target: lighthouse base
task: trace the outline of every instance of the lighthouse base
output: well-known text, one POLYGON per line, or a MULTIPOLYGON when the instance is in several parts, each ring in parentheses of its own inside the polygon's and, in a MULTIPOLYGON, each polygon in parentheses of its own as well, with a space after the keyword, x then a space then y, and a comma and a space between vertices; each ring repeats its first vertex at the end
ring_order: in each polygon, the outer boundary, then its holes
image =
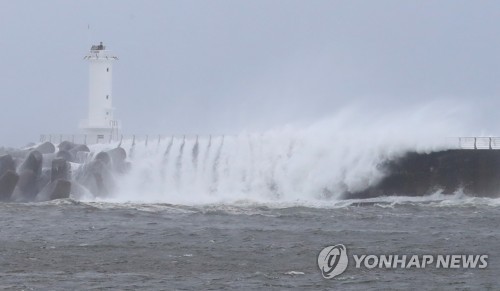
POLYGON ((119 136, 119 132, 117 129, 103 128, 88 128, 81 131, 83 135, 86 140, 85 144, 104 143, 108 143, 110 142, 119 140, 120 134, 119 136))
POLYGON ((108 143, 114 141, 119 141, 120 137, 120 134, 118 129, 108 128, 86 128, 81 131, 83 136, 81 137, 85 140, 82 143, 87 144, 108 143))
POLYGON ((108 123, 115 126, 97 126, 89 124, 87 120, 82 120, 80 124, 80 130, 84 137, 86 144, 101 143, 108 143, 114 141, 120 140, 120 122, 116 120, 111 121, 108 123))

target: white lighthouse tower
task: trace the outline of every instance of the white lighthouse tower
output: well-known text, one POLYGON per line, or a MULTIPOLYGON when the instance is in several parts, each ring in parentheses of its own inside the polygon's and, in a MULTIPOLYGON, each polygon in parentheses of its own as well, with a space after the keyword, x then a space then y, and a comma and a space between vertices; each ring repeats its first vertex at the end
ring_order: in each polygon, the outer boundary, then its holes
POLYGON ((117 139, 121 126, 120 122, 114 118, 114 108, 112 105, 113 94, 112 96, 112 63, 119 58, 111 54, 101 42, 99 45, 93 45, 88 54, 83 58, 89 61, 89 105, 88 118, 80 122, 80 129, 86 134, 90 141, 98 141, 108 139, 117 139))

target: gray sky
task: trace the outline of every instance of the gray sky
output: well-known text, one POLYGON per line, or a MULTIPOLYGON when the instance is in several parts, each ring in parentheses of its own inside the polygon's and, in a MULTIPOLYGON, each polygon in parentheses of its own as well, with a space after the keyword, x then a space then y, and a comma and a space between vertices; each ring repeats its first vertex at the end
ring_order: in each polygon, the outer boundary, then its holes
POLYGON ((78 122, 87 114, 88 64, 82 59, 92 43, 103 42, 120 57, 114 71, 114 102, 125 133, 232 133, 244 130, 259 130, 291 122, 308 121, 331 115, 348 105, 357 104, 387 114, 438 99, 470 106, 474 130, 500 135, 500 56, 500 1, 318 1, 200 1, 0 1, 0 125, 0 145, 18 145, 37 140, 40 133, 77 133, 78 122), (89 42, 88 24, 92 28, 89 42))

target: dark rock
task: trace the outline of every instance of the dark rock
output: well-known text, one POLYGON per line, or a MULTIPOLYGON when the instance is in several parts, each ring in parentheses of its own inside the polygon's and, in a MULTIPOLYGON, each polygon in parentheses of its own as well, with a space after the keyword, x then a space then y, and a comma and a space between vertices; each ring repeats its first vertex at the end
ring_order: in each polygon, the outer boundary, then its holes
POLYGON ((123 148, 119 147, 115 148, 114 148, 108 151, 107 152, 113 161, 114 162, 124 162, 127 156, 126 152, 123 148))
POLYGON ((31 170, 36 176, 40 174, 42 166, 43 159, 43 155, 39 152, 35 150, 34 150, 30 152, 26 158, 22 163, 19 168, 19 172, 22 172, 27 170, 31 170))
POLYGON ((72 162, 79 162, 78 157, 78 153, 81 152, 90 152, 90 150, 86 145, 82 144, 76 144, 68 141, 64 141, 59 144, 59 148, 58 157, 64 158, 66 160, 72 162), (60 157, 59 153, 61 153, 60 157))
POLYGON ((45 186, 36 197, 36 201, 46 201, 58 199, 62 199, 69 198, 71 190, 71 182, 67 180, 60 179, 53 181, 45 186))
POLYGON ((119 173, 123 173, 129 170, 129 163, 125 161, 127 156, 126 152, 123 148, 119 147, 118 147, 108 151, 107 152, 111 159, 113 169, 117 172, 119 173))
POLYGON ((0 176, 0 201, 6 201, 10 200, 17 183, 19 179, 19 176, 13 171, 9 170, 0 176))
POLYGON ((55 180, 62 179, 66 180, 70 179, 70 164, 64 159, 60 158, 57 158, 52 161, 51 174, 51 182, 54 182, 55 180))
POLYGON ((58 145, 59 151, 69 151, 76 146, 76 144, 72 142, 68 141, 63 141, 58 145))
POLYGON ((111 158, 109 154, 106 152, 100 152, 95 156, 94 160, 97 160, 102 162, 106 165, 109 166, 111 162, 111 158))
POLYGON ((12 195, 12 200, 19 202, 28 202, 33 200, 38 192, 37 183, 37 178, 35 173, 31 170, 27 169, 19 174, 19 180, 12 195))
POLYGON ((69 150, 71 152, 76 154, 78 152, 90 152, 90 150, 87 145, 81 144, 76 144, 73 148, 69 150))
POLYGON ((55 153, 56 148, 55 147, 51 142, 44 142, 36 147, 35 150, 43 154, 48 154, 55 153))
POLYGON ((0 177, 8 171, 15 171, 16 166, 13 157, 10 155, 2 155, 4 156, 0 156, 0 177))

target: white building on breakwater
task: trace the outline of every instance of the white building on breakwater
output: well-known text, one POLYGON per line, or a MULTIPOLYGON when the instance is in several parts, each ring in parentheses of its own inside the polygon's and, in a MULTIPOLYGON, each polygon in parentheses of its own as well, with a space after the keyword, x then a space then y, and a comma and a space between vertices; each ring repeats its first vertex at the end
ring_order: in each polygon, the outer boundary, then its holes
POLYGON ((89 62, 89 71, 88 114, 87 118, 81 121, 79 128, 89 141, 98 142, 106 141, 109 139, 118 139, 120 135, 121 123, 114 118, 115 109, 112 104, 113 97, 112 90, 112 75, 113 71, 112 64, 118 58, 111 53, 101 42, 99 45, 93 45, 88 54, 83 58, 89 62))

